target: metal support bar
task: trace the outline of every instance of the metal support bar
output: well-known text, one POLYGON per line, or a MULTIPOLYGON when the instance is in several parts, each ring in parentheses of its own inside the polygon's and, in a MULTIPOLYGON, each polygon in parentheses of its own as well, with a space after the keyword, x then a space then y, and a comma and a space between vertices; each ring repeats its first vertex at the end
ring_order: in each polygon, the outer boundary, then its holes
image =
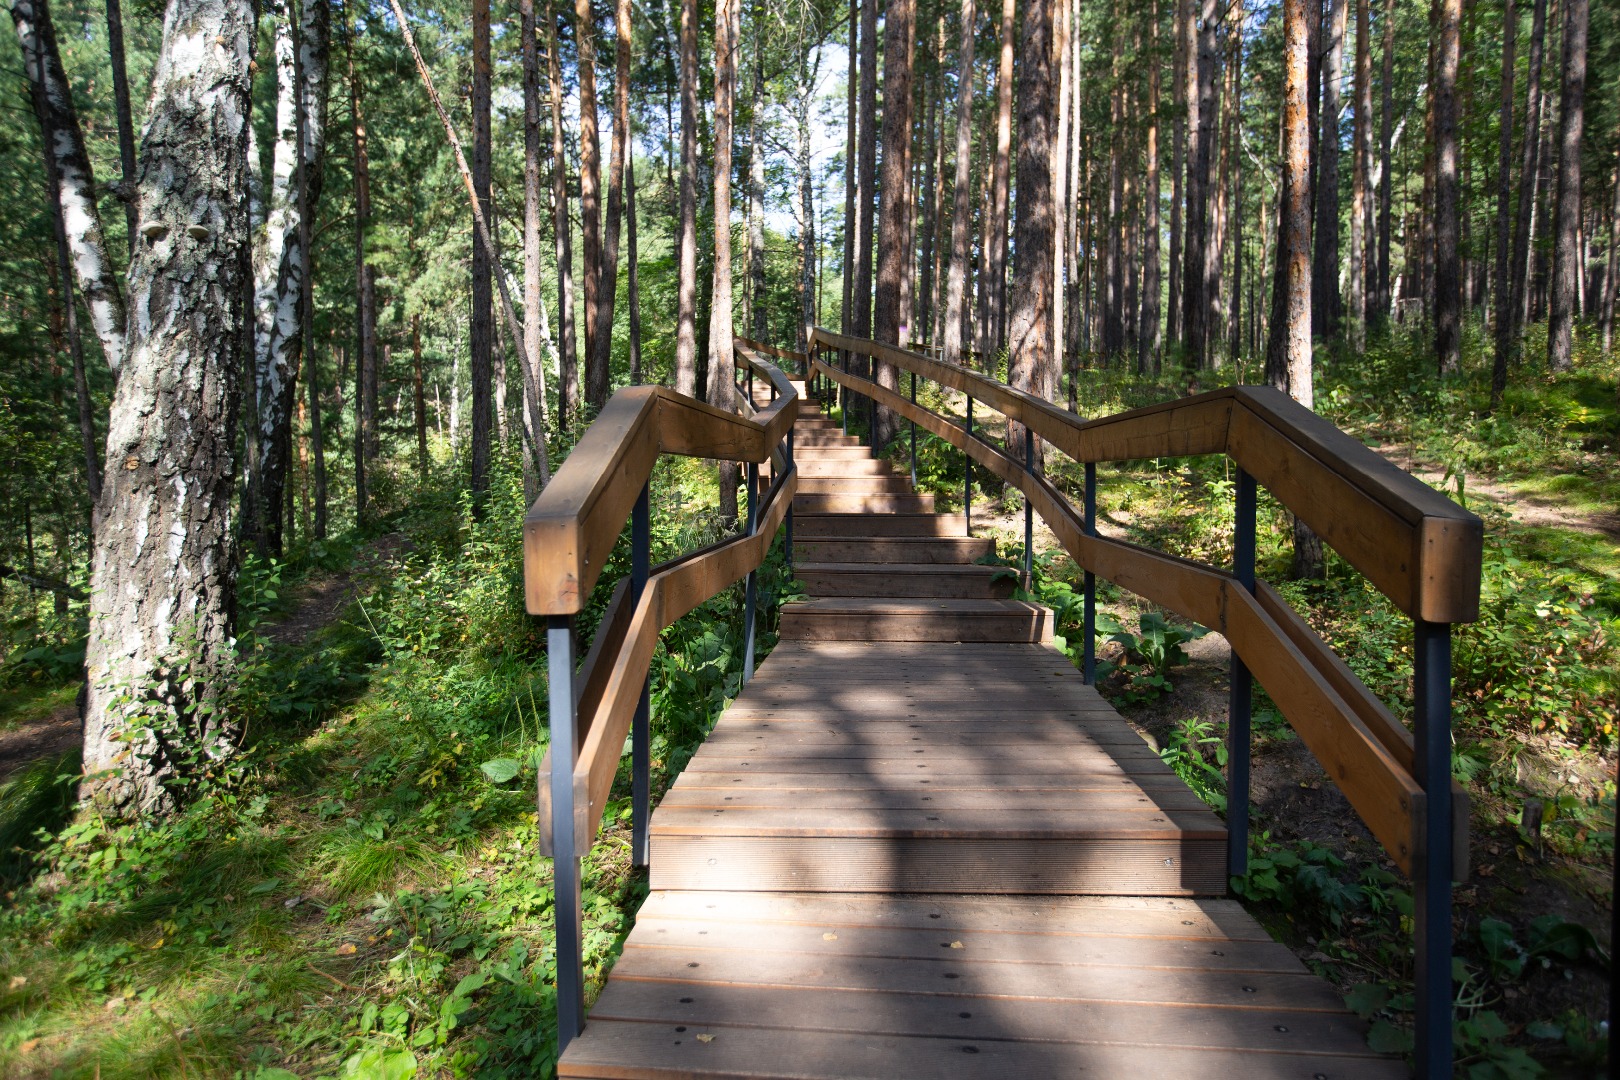
MULTIPOLYGON (((650 678, 644 678, 632 728, 632 864, 638 867, 649 866, 650 745, 650 678)), ((650 482, 643 487, 634 508, 632 520, 632 581, 630 595, 632 610, 639 604, 650 574, 650 482)))
MULTIPOLYGON (((869 445, 874 452, 880 452, 882 448, 878 445, 876 420, 877 414, 877 403, 875 397, 867 395, 868 406, 867 411, 867 440, 869 445)), ((868 369, 868 376, 874 383, 877 381, 876 360, 869 358, 868 369)))
MULTIPOLYGON (((1228 747, 1227 861, 1229 878, 1246 875, 1250 800, 1252 675, 1234 650, 1230 663, 1228 747)), ((1255 588, 1256 525, 1257 492, 1255 478, 1240 468, 1235 477, 1234 576, 1240 585, 1252 593, 1255 588)))
MULTIPOLYGON (((850 391, 846 383, 840 385, 835 392, 841 404, 841 416, 842 434, 847 436, 849 432, 849 415, 850 391)), ((843 353, 843 372, 848 377, 850 366, 850 351, 846 349, 843 353)))
MULTIPOLYGON (((917 425, 914 421, 910 423, 910 479, 914 491, 917 483, 917 425)), ((916 374, 913 370, 910 374, 910 401, 914 406, 917 400, 916 383, 916 374)))
MULTIPOLYGON (((964 505, 965 535, 971 537, 972 471, 972 458, 964 443, 964 505)), ((973 398, 969 396, 966 402, 965 432, 968 439, 973 438, 973 398)))
MULTIPOLYGON (((1096 603, 1095 573, 1088 569, 1084 573, 1083 596, 1083 631, 1084 647, 1082 669, 1084 683, 1090 685, 1095 683, 1096 658, 1095 651, 1095 625, 1096 603)), ((1084 468, 1083 520, 1085 535, 1096 536, 1096 467, 1094 462, 1086 462, 1084 468)))
POLYGON ((1453 1075, 1452 1015, 1453 1005, 1451 918, 1452 881, 1451 718, 1451 641, 1449 624, 1413 621, 1414 686, 1414 778, 1425 793, 1424 841, 1414 862, 1415 982, 1415 1072, 1426 1080, 1445 1080, 1453 1075))
MULTIPOLYGON (((1033 588, 1032 576, 1033 506, 1027 494, 1024 499, 1024 549, 1023 586, 1027 591, 1033 588)), ((1026 473, 1034 476, 1034 432, 1027 425, 1024 429, 1024 462, 1026 473)))
POLYGON ((572 616, 549 616, 547 622, 549 673, 548 697, 551 739, 551 774, 549 778, 552 808, 555 945, 558 1033, 558 1055, 584 1028, 584 982, 582 960, 580 855, 575 846, 575 812, 573 772, 578 754, 574 686, 574 640, 572 616))
MULTIPOLYGON (((744 655, 743 684, 747 685, 754 673, 757 588, 757 571, 751 570, 746 576, 745 591, 744 655)), ((746 464, 747 494, 746 535, 753 536, 757 530, 758 488, 759 472, 757 463, 750 462, 746 464)))
MULTIPOLYGON (((786 565, 792 571, 794 558, 793 535, 794 513, 791 499, 789 499, 785 517, 785 547, 786 565)), ((792 472, 794 468, 794 434, 792 428, 788 428, 785 438, 785 462, 787 471, 792 472)))

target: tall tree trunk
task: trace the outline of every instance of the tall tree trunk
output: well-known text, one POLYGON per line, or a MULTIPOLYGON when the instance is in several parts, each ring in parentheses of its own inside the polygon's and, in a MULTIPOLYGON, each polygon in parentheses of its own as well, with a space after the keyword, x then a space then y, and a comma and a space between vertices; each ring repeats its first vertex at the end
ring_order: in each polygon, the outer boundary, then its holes
MULTIPOLYGON (((97 203, 93 173, 46 0, 12 0, 11 12, 19 37, 27 79, 37 95, 42 121, 54 135, 44 147, 54 158, 55 182, 52 196, 57 200, 64 223, 78 287, 110 371, 118 375, 125 351, 125 307, 107 251, 97 203)), ((154 220, 143 226, 149 242, 160 243, 163 224, 154 220)))
MULTIPOLYGON (((715 48, 714 163, 714 251, 713 290, 709 328, 708 403, 730 413, 735 407, 733 348, 731 214, 732 152, 739 0, 718 0, 716 11, 715 48)), ((737 520, 737 463, 730 461, 720 462, 720 511, 725 522, 737 520)))
POLYGON ((768 341, 767 325, 764 216, 765 188, 764 156, 761 144, 761 114, 765 106, 765 12, 762 0, 754 0, 752 7, 755 43, 749 130, 748 237, 748 287, 745 293, 744 325, 755 339, 762 342, 768 341))
POLYGON ((1172 346, 1178 345, 1183 337, 1181 289, 1184 277, 1186 176, 1190 169, 1189 149, 1196 141, 1197 114, 1195 0, 1171 0, 1174 14, 1173 103, 1175 114, 1172 150, 1172 188, 1167 324, 1167 339, 1172 346))
POLYGON ((1112 9, 1112 36, 1111 74, 1108 219, 1106 236, 1107 250, 1104 263, 1103 346, 1104 363, 1112 364, 1123 349, 1124 218, 1126 213, 1124 185, 1125 131, 1125 76, 1123 67, 1124 9, 1120 0, 1115 0, 1112 9))
POLYGON ((1371 264, 1372 222, 1369 186, 1371 163, 1372 102, 1369 0, 1356 0, 1355 98, 1352 149, 1352 184, 1349 321, 1351 350, 1360 355, 1365 349, 1368 270, 1371 264))
POLYGON ((1435 0, 1436 50, 1435 80, 1432 99, 1435 117, 1435 189, 1434 196, 1435 246, 1434 259, 1436 358, 1440 374, 1454 374, 1460 363, 1462 294, 1459 273, 1459 205, 1458 162, 1459 146, 1456 83, 1460 52, 1461 0, 1435 0))
MULTIPOLYGON (((489 486, 493 411, 492 332, 492 263, 495 254, 475 237, 472 246, 471 269, 470 371, 471 381, 471 469, 470 486, 475 497, 481 496, 489 486)), ((487 219, 491 213, 492 174, 490 15, 489 0, 472 0, 472 87, 471 102, 473 137, 472 174, 476 202, 487 219)))
POLYGON ((419 476, 425 479, 429 468, 422 346, 421 347, 420 313, 413 313, 411 323, 413 415, 417 446, 417 464, 419 476))
MULTIPOLYGON (((1009 327, 1009 382, 1016 388, 1043 398, 1050 397, 1053 382, 1052 313, 1054 288, 1052 154, 1054 96, 1051 0, 1033 0, 1026 6, 1019 44, 1023 59, 1019 75, 1017 182, 1018 196, 1015 230, 1016 263, 1009 327)), ((1009 423, 1009 450, 1018 457, 1025 446, 1021 426, 1009 423)), ((1038 456, 1025 464, 1038 469, 1038 456)))
POLYGON ((555 259, 558 281, 559 335, 559 429, 566 434, 578 419, 581 402, 572 264, 572 234, 564 121, 562 77, 557 32, 558 12, 547 9, 547 59, 550 111, 552 122, 552 201, 555 259))
POLYGON ((105 811, 131 817, 172 808, 183 773, 234 754, 239 733, 235 710, 214 707, 225 687, 233 620, 236 549, 231 526, 236 418, 245 343, 246 139, 254 13, 246 0, 170 0, 153 80, 139 187, 144 222, 164 230, 137 247, 128 282, 138 309, 162 316, 131 322, 126 367, 110 412, 107 457, 118 464, 105 479, 93 556, 86 707, 83 794, 105 811), (178 675, 154 669, 177 663, 178 675))
POLYGON ((1185 368, 1191 372, 1208 366, 1210 297, 1209 290, 1210 253, 1213 249, 1209 208, 1211 172, 1215 137, 1215 0, 1202 0, 1195 50, 1197 115, 1195 128, 1192 116, 1192 91, 1189 95, 1189 176, 1186 184, 1187 202, 1182 298, 1185 368))
MULTIPOLYGON (((911 39, 915 30, 916 0, 888 0, 885 23, 882 176, 878 192, 879 208, 878 263, 874 317, 873 339, 904 348, 904 295, 907 289, 906 268, 913 254, 907 235, 906 220, 910 180, 906 166, 906 148, 910 141, 912 124, 912 60, 911 39)), ((893 417, 887 409, 879 409, 875 445, 881 449, 893 434, 893 417)), ((876 381, 892 390, 898 387, 898 372, 891 363, 876 363, 876 381)))
POLYGON ((697 0, 681 0, 680 29, 681 163, 679 205, 679 232, 677 240, 678 283, 677 337, 675 383, 676 391, 691 398, 698 394, 696 329, 695 320, 697 293, 696 191, 698 110, 697 105, 697 0))
POLYGON ((585 403, 593 410, 599 410, 607 403, 608 371, 599 358, 596 336, 600 333, 601 291, 613 287, 602 280, 602 213, 600 203, 601 167, 595 65, 596 61, 595 30, 590 0, 575 0, 575 28, 578 57, 580 176, 580 203, 584 320, 585 403))
POLYGON ((858 141, 859 95, 859 0, 850 0, 848 28, 847 87, 848 92, 846 126, 844 242, 842 269, 842 301, 840 315, 840 328, 845 335, 852 334, 852 316, 855 246, 857 230, 856 160, 858 141))
POLYGON ((852 332, 856 337, 871 338, 873 331, 873 216, 876 180, 877 40, 877 0, 862 0, 860 35, 861 51, 856 190, 855 274, 852 290, 853 315, 851 321, 852 332))
POLYGON ((993 363, 995 355, 1007 339, 1007 263, 1010 190, 1009 185, 1013 101, 1015 0, 1003 0, 998 41, 1000 46, 997 82, 996 137, 991 181, 989 239, 985 269, 988 291, 986 363, 993 363))
POLYGON ((957 112, 951 223, 951 252, 947 279, 942 357, 948 363, 963 363, 963 339, 970 272, 972 144, 972 111, 976 25, 975 0, 963 0, 960 12, 961 26, 958 54, 957 112))
POLYGON ((1055 136, 1052 147, 1053 227, 1052 350, 1053 390, 1060 379, 1065 339, 1065 296, 1063 287, 1066 258, 1065 246, 1068 197, 1070 182, 1068 174, 1068 154, 1070 99, 1075 90, 1073 83, 1075 75, 1070 62, 1070 0, 1052 0, 1055 4, 1053 40, 1053 60, 1057 73, 1057 90, 1055 106, 1055 136))
MULTIPOLYGON (((542 178, 541 99, 537 19, 534 0, 519 0, 522 74, 525 125, 523 246, 524 264, 524 319, 522 348, 524 396, 523 422, 527 446, 531 448, 544 442, 545 432, 533 403, 544 402, 539 380, 543 377, 541 315, 543 303, 543 270, 541 250, 541 229, 545 195, 542 178)), ((419 454, 424 475, 427 467, 425 425, 419 352, 419 319, 413 319, 413 349, 418 355, 415 377, 419 454)), ((522 454, 525 503, 531 505, 541 489, 538 455, 528 449, 522 454)))
POLYGON ((1155 0, 1149 10, 1148 54, 1149 58, 1148 115, 1146 134, 1146 182, 1140 325, 1138 340, 1137 371, 1142 374, 1157 372, 1160 340, 1160 183, 1158 145, 1161 89, 1158 47, 1159 5, 1155 0))
POLYGON ((1392 301, 1391 260, 1392 220, 1392 150, 1394 134, 1393 91, 1395 51, 1395 20, 1396 0, 1385 0, 1382 18, 1380 159, 1380 174, 1378 190, 1377 263, 1377 287, 1373 307, 1373 320, 1386 325, 1390 317, 1392 301))
POLYGON ((1541 80, 1545 48, 1547 0, 1534 0, 1528 61, 1525 117, 1520 152, 1520 166, 1514 229, 1513 249, 1507 281, 1510 287, 1507 366, 1511 366, 1519 357, 1528 301, 1532 238, 1539 194, 1541 163, 1541 117, 1544 105, 1541 80))
POLYGON ((311 535, 314 540, 324 540, 327 536, 327 480, 325 459, 324 426, 319 384, 319 367, 313 347, 313 304, 306 308, 305 320, 306 362, 304 366, 310 430, 309 436, 314 492, 314 521, 311 535))
POLYGON ((378 372, 377 359, 375 272, 367 257, 366 234, 370 224, 371 209, 368 154, 361 85, 354 58, 354 39, 351 25, 346 36, 351 119, 354 152, 356 295, 356 415, 354 464, 357 521, 363 524, 369 519, 368 464, 378 453, 376 409, 378 372))
POLYGON ((1510 276, 1512 193, 1511 173, 1513 120, 1515 97, 1517 12, 1513 0, 1503 0, 1503 52, 1499 122, 1499 148, 1497 178, 1497 206, 1495 272, 1495 333, 1490 405, 1493 411, 1500 405, 1507 381, 1513 319, 1510 312, 1513 293, 1510 276))
POLYGON ((797 107, 797 164, 799 187, 801 226, 800 313, 794 347, 801 351, 807 351, 810 330, 816 323, 816 271, 817 231, 814 201, 813 144, 814 133, 812 107, 815 97, 813 90, 819 73, 820 51, 814 53, 813 65, 809 55, 800 55, 800 90, 797 107))
POLYGON ((1244 207, 1243 194, 1242 133, 1244 111, 1242 67, 1245 11, 1240 5, 1234 12, 1229 39, 1229 63, 1230 76, 1227 113, 1229 127, 1226 153, 1230 168, 1230 194, 1226 212, 1231 250, 1231 270, 1229 345, 1230 358, 1235 372, 1241 371, 1244 264, 1244 207))
POLYGON ((1564 0, 1563 78, 1560 105, 1560 146, 1558 166, 1553 273, 1549 300, 1548 365, 1551 372, 1571 371, 1573 364, 1573 326, 1579 282, 1584 266, 1578 236, 1581 213, 1581 147, 1584 118, 1584 102, 1589 0, 1564 0))
MULTIPOLYGON (((1617 295, 1620 291, 1620 282, 1616 279, 1620 270, 1620 162, 1611 174, 1611 203, 1609 219, 1609 232, 1602 319, 1603 334, 1602 343, 1603 356, 1607 357, 1611 355, 1617 295)), ((1616 145, 1620 148, 1620 138, 1616 138, 1616 145)))
POLYGON ((631 141, 629 102, 632 31, 631 0, 616 0, 616 51, 614 130, 610 146, 609 181, 598 284, 597 333, 594 346, 594 359, 588 367, 588 384, 593 377, 599 380, 601 403, 605 403, 610 390, 614 311, 616 302, 619 245, 623 212, 624 159, 631 141))
POLYGON ((122 188, 120 197, 125 209, 128 243, 133 247, 136 232, 137 210, 133 196, 136 178, 136 150, 126 60, 120 0, 106 0, 105 8, 119 144, 122 188))
POLYGON ((923 77, 922 95, 926 100, 925 121, 921 124, 925 153, 920 191, 922 203, 922 220, 920 232, 920 279, 916 294, 914 326, 909 335, 912 340, 926 341, 930 347, 939 344, 930 332, 933 314, 930 305, 934 284, 934 269, 937 223, 935 200, 938 152, 943 142, 939 128, 939 93, 936 84, 943 57, 943 19, 935 18, 934 78, 923 77))
POLYGON ((638 224, 636 216, 636 187, 633 140, 627 140, 625 148, 625 167, 627 267, 627 289, 630 375, 633 386, 646 382, 641 349, 641 318, 639 288, 638 249, 638 224))
POLYGON ((1313 337, 1332 338, 1339 334, 1343 313, 1342 298, 1339 290, 1340 250, 1339 238, 1341 85, 1343 73, 1343 49, 1349 0, 1326 0, 1328 7, 1323 19, 1324 31, 1320 136, 1317 155, 1317 182, 1314 193, 1315 228, 1312 294, 1313 306, 1313 337))

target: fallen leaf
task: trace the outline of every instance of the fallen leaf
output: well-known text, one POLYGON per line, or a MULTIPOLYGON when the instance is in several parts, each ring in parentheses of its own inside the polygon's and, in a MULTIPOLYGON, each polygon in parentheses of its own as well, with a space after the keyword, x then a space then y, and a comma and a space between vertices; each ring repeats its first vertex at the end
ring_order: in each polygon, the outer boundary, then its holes
POLYGON ((352 943, 345 942, 339 946, 336 951, 338 955, 343 956, 354 955, 357 951, 357 947, 352 943))
POLYGON ((104 1007, 107 1011, 116 1011, 123 1008, 125 1000, 122 996, 109 999, 106 1003, 104 1007))
POLYGON ((10 978, 9 985, 9 989, 16 989, 26 984, 28 980, 26 976, 17 975, 10 978))
POLYGON ((833 932, 827 932, 822 935, 824 941, 834 941, 838 940, 838 935, 833 932))
POLYGON ((714 1041, 716 1037, 715 1035, 707 1033, 702 1033, 695 1035, 698 1042, 705 1043, 709 1043, 714 1041))
POLYGON ((20 1052, 24 1054, 29 1053, 38 1046, 41 1040, 37 1038, 24 1041, 19 1048, 20 1052))
POLYGON ((962 949, 965 947, 962 942, 958 940, 959 941, 952 941, 949 947, 952 949, 962 949))

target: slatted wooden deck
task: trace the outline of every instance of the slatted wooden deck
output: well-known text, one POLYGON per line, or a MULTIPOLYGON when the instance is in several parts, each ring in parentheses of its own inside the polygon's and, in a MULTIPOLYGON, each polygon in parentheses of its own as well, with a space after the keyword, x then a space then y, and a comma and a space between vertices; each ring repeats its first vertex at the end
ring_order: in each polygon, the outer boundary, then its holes
POLYGON ((798 461, 823 482, 797 496, 799 571, 814 598, 783 613, 782 640, 668 793, 652 818, 652 888, 621 958, 559 1069, 567 1077, 1284 1077, 1402 1077, 1404 1066, 1367 1050, 1362 1027, 1334 993, 1225 894, 1225 828, 1050 644, 1048 612, 1006 599, 1005 584, 971 567, 987 541, 963 541, 961 518, 933 514, 932 498, 910 494, 852 441, 815 415, 799 421, 798 461))

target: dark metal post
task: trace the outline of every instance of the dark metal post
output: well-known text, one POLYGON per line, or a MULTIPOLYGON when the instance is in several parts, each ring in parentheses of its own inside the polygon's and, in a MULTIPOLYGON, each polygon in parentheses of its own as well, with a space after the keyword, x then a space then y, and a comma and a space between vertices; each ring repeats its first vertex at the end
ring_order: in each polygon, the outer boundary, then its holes
POLYGON ((1452 1076, 1452 1008, 1453 1004, 1451 920, 1452 881, 1451 718, 1451 641, 1449 624, 1413 620, 1414 683, 1414 778, 1426 794, 1423 844, 1414 860, 1415 942, 1415 1062, 1417 1076, 1430 1080, 1444 1080, 1452 1076))
MULTIPOLYGON (((877 442, 876 412, 877 406, 875 396, 868 394, 867 421, 867 440, 870 447, 876 452, 881 450, 877 442)), ((868 376, 871 382, 876 383, 877 379, 876 365, 877 361, 872 357, 868 357, 868 376)))
MULTIPOLYGON (((910 425, 910 479, 914 491, 917 483, 917 427, 914 421, 910 425)), ((913 370, 910 374, 910 401, 914 406, 917 400, 916 387, 916 374, 913 370)))
MULTIPOLYGON (((754 670, 757 586, 757 571, 751 570, 746 577, 745 590, 744 655, 743 683, 750 681, 754 670)), ((748 492, 746 518, 746 535, 752 536, 757 531, 758 485, 758 464, 749 461, 746 465, 746 472, 748 492)))
MULTIPOLYGON (((650 678, 644 679, 632 727, 632 859, 634 867, 649 865, 650 741, 650 678)), ((644 486, 635 506, 632 519, 632 581, 630 598, 632 609, 640 603, 650 572, 650 483, 644 486)))
MULTIPOLYGON (((1084 647, 1082 668, 1084 684, 1090 685, 1095 683, 1096 658, 1095 653, 1095 624, 1096 602, 1095 573, 1089 569, 1084 572, 1083 597, 1083 631, 1084 647)), ((1094 462, 1086 462, 1084 468, 1084 491, 1083 502, 1084 530, 1087 536, 1096 536, 1096 467, 1094 462)))
MULTIPOLYGON (((1226 818, 1228 843, 1228 877, 1240 877, 1246 874, 1249 824, 1251 736, 1252 675, 1234 649, 1230 663, 1228 750, 1228 801, 1226 818)), ((1257 489, 1255 479, 1240 468, 1236 475, 1234 541, 1234 575, 1239 585, 1252 593, 1255 588, 1256 526, 1257 489)))
POLYGON ((575 845, 576 810, 574 802, 573 771, 578 753, 574 693, 574 641, 572 616, 548 616, 547 624, 549 671, 548 699, 551 735, 551 787, 556 976, 559 1055, 584 1027, 580 854, 575 845))
MULTIPOLYGON (((789 499, 785 517, 785 543, 786 565, 791 572, 793 566, 794 555, 793 542, 793 533, 794 513, 791 499, 789 499)), ((785 458, 786 472, 794 472, 794 433, 790 426, 785 437, 785 458)))
MULTIPOLYGON (((849 432, 849 426, 848 421, 849 417, 850 391, 847 384, 841 384, 837 392, 841 405, 841 414, 842 434, 847 436, 849 432)), ((843 353, 843 373, 848 376, 850 368, 850 350, 845 349, 843 353)))
MULTIPOLYGON (((1027 493, 1024 498, 1024 564, 1023 571, 1024 587, 1027 591, 1032 588, 1033 505, 1027 493)), ((1025 439, 1024 454, 1026 473, 1033 477, 1034 435, 1032 429, 1026 426, 1024 430, 1025 439)))
MULTIPOLYGON (((965 535, 971 537, 971 516, 972 458, 964 442, 964 505, 965 535)), ((969 396, 966 403, 965 431, 967 440, 971 440, 973 436, 973 399, 969 396)))

